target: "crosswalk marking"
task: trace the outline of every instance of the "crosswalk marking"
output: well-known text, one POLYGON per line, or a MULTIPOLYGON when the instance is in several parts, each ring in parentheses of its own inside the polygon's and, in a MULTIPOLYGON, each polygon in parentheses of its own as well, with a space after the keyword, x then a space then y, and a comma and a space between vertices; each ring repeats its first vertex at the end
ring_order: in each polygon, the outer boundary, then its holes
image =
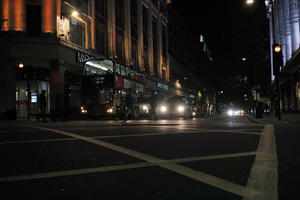
POLYGON ((274 133, 274 127, 271 125, 266 125, 263 131, 260 139, 254 164, 253 164, 248 181, 247 186, 261 192, 256 198, 252 197, 244 198, 244 200, 277 200, 278 196, 277 194, 278 182, 278 166, 276 148, 276 143, 274 133))
POLYGON ((167 160, 162 159, 139 152, 123 147, 106 142, 83 136, 69 132, 53 129, 41 127, 34 126, 32 127, 38 128, 42 130, 50 131, 71 137, 72 137, 88 142, 110 149, 119 152, 139 159, 151 164, 164 168, 182 175, 193 179, 224 190, 240 196, 245 197, 257 196, 260 193, 253 189, 248 187, 244 187, 239 185, 205 173, 195 170, 189 168, 175 163, 171 163, 167 160))
MULTIPOLYGON (((153 164, 145 162, 139 162, 141 163, 136 163, 119 165, 115 165, 102 167, 88 168, 83 169, 67 170, 51 172, 40 173, 16 176, 0 177, 0 182, 11 182, 16 181, 31 180, 36 179, 49 178, 65 176, 95 173, 113 171, 119 170, 130 169, 146 167, 155 166, 155 164, 153 164)), ((255 155, 257 153, 255 152, 245 152, 243 153, 226 154, 218 155, 204 156, 192 157, 166 160, 165 163, 179 163, 197 161, 214 159, 227 158, 239 157, 255 155)))
MULTIPOLYGON (((184 129, 180 129, 180 131, 176 132, 168 132, 152 133, 132 134, 121 134, 117 135, 97 136, 93 136, 89 138, 102 139, 112 138, 133 137, 143 137, 147 136, 166 135, 183 134, 204 133, 209 133, 207 132, 216 133, 230 133, 243 134, 247 134, 260 135, 260 133, 258 132, 254 132, 239 130, 228 130, 208 129, 204 129, 186 128, 182 128, 184 129)), ((68 138, 48 139, 42 139, 28 140, 24 140, 6 141, 0 142, 0 145, 5 144, 15 144, 30 143, 51 142, 64 141, 79 140, 76 138, 71 137, 73 138, 68 138)), ((61 130, 64 131, 66 130, 61 130)))

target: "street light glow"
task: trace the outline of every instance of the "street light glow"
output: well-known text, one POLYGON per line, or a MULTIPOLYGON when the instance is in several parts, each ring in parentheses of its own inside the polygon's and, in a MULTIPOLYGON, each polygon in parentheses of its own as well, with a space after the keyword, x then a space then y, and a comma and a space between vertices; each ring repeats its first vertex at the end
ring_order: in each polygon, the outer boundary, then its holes
POLYGON ((71 15, 74 17, 78 17, 79 13, 75 10, 74 10, 71 15))
POLYGON ((18 65, 21 70, 24 66, 24 64, 23 63, 19 63, 19 65, 18 65))
POLYGON ((249 6, 250 5, 254 3, 254 0, 246 0, 246 2, 249 6))

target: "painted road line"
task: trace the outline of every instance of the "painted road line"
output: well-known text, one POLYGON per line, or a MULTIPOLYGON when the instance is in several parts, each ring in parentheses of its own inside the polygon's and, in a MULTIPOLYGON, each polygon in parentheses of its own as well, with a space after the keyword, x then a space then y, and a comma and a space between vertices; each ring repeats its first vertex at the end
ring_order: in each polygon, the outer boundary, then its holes
POLYGON ((33 140, 22 140, 10 141, 0 142, 0 145, 7 144, 17 144, 32 143, 50 142, 65 141, 69 141, 78 140, 75 138, 62 138, 60 139, 49 139, 33 140))
MULTIPOLYGON (((66 170, 51 172, 40 173, 24 175, 13 176, 5 177, 0 177, 0 182, 7 182, 20 181, 31 180, 35 179, 52 178, 66 176, 77 175, 93 173, 97 173, 104 172, 121 170, 128 169, 132 169, 146 167, 155 166, 157 165, 145 162, 139 162, 141 163, 137 163, 120 165, 107 166, 103 167, 90 168, 71 170, 66 170)), ((255 155, 256 152, 246 152, 244 153, 228 154, 209 156, 192 157, 176 159, 168 160, 166 160, 166 163, 175 163, 188 162, 204 160, 216 159, 225 158, 239 157, 255 155)))
POLYGON ((258 132, 251 132, 243 131, 229 130, 222 130, 212 129, 214 130, 209 130, 206 132, 211 132, 215 133, 213 132, 220 133, 230 133, 243 134, 258 135, 262 134, 258 132))
POLYGON ((257 152, 246 152, 242 153, 226 154, 219 155, 203 156, 195 157, 191 157, 175 159, 170 160, 168 161, 176 163, 187 162, 197 161, 206 160, 218 159, 229 158, 242 157, 247 156, 251 156, 256 155, 257 152))
MULTIPOLYGON (((101 139, 115 138, 136 137, 154 136, 163 135, 167 135, 184 134, 203 133, 211 132, 214 133, 236 133, 249 134, 260 135, 260 133, 248 132, 242 132, 227 130, 206 130, 200 129, 202 130, 191 130, 187 131, 181 130, 177 132, 168 132, 152 133, 132 134, 122 134, 118 135, 98 136, 93 136, 88 138, 101 139)), ((19 144, 32 143, 51 142, 65 141, 69 141, 78 140, 75 138, 61 138, 59 139, 50 139, 30 140, 22 140, 8 141, 0 142, 0 145, 7 144, 19 144)), ((66 130, 64 129, 58 129, 64 131, 66 130)))
POLYGON ((149 163, 143 162, 139 163, 121 165, 117 165, 104 167, 90 168, 81 169, 69 170, 60 171, 44 173, 40 173, 27 175, 14 176, 6 177, 0 177, 0 182, 8 182, 21 181, 38 179, 49 178, 60 177, 64 176, 79 175, 86 174, 103 172, 121 170, 138 168, 145 167, 153 166, 154 165, 149 163))
POLYGON ((42 127, 32 126, 33 127, 38 128, 42 130, 52 131, 53 132, 58 133, 79 139, 83 140, 87 142, 91 143, 125 154, 139 159, 147 162, 161 167, 185 176, 201 182, 212 186, 229 192, 240 196, 245 197, 257 196, 258 192, 251 188, 244 187, 239 185, 205 173, 185 167, 181 165, 174 163, 170 163, 166 160, 158 158, 142 153, 123 147, 106 142, 87 137, 64 131, 42 127))
POLYGON ((260 138, 256 156, 255 161, 252 167, 249 178, 247 183, 247 187, 252 188, 255 190, 260 191, 260 194, 256 197, 243 198, 245 200, 278 200, 278 190, 277 192, 278 184, 278 176, 277 165, 278 167, 276 148, 276 144, 274 132, 274 127, 271 125, 265 125, 265 127, 260 138))

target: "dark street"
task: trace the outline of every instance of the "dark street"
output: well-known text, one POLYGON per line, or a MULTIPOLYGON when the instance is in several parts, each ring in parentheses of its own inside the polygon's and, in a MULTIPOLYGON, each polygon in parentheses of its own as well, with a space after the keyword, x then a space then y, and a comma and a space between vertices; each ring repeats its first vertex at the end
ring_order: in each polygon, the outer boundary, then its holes
POLYGON ((265 127, 261 124, 252 123, 245 117, 236 117, 220 116, 207 119, 181 120, 165 120, 151 121, 147 120, 133 121, 76 121, 52 123, 22 123, 2 125, 0 136, 0 147, 2 156, 1 187, 2 193, 14 197, 24 197, 50 199, 63 197, 81 199, 186 199, 204 198, 209 199, 236 199, 251 198, 261 193, 249 185, 251 168, 254 166, 255 158, 258 152, 260 137, 265 127))

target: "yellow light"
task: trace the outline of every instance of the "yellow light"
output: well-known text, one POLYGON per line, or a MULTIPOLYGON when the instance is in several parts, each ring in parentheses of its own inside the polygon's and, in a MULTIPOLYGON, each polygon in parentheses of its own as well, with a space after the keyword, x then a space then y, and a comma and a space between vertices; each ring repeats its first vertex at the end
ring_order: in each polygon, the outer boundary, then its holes
POLYGON ((21 69, 25 66, 24 65, 23 63, 19 63, 18 67, 19 65, 19 69, 20 67, 21 69))
POLYGON ((74 17, 78 17, 79 15, 79 13, 75 10, 74 10, 71 15, 74 17))
POLYGON ((82 106, 79 108, 82 110, 84 110, 84 107, 82 106))
POLYGON ((113 108, 109 108, 108 110, 107 108, 107 113, 113 113, 113 108))
POLYGON ((254 0, 248 0, 245 2, 249 5, 253 4, 254 2, 254 0))
POLYGON ((277 45, 276 47, 275 45, 274 51, 278 53, 281 51, 281 47, 277 45))

